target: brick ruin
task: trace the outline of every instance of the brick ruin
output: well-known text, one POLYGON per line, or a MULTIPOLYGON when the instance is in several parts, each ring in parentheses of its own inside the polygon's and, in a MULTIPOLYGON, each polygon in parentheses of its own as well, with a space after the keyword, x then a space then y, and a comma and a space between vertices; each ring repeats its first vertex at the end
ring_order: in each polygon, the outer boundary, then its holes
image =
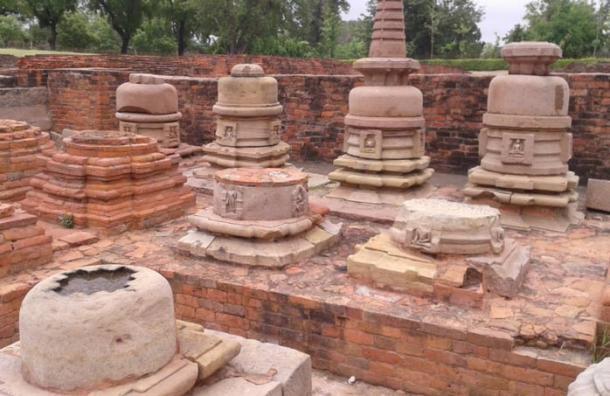
MULTIPOLYGON (((214 174, 213 194, 191 192, 188 185, 204 161, 166 153, 152 138, 119 131, 115 110, 141 115, 136 105, 122 107, 115 91, 133 75, 131 83, 165 88, 173 103, 161 112, 148 108, 147 115, 180 114, 181 141, 199 147, 216 139, 231 139, 229 147, 247 146, 260 120, 264 125, 261 141, 277 143, 275 125, 294 160, 332 161, 342 153, 349 92, 368 86, 350 65, 327 61, 242 56, 169 58, 94 56, 24 58, 15 74, 18 84, 47 88, 54 133, 74 128, 56 153, 49 152, 43 172, 35 172, 26 199, 14 206, 0 206, 0 249, 0 347, 16 343, 0 351, 0 393, 17 394, 24 389, 57 389, 84 393, 119 384, 122 390, 163 387, 167 378, 177 395, 191 390, 193 395, 228 394, 229 387, 243 392, 267 389, 268 394, 310 395, 311 367, 398 390, 427 395, 564 395, 579 374, 584 373, 570 391, 599 389, 599 381, 590 384, 600 366, 587 367, 610 353, 603 341, 610 328, 609 215, 596 212, 561 232, 517 231, 499 225, 504 213, 490 207, 462 204, 464 181, 454 176, 434 180, 386 214, 371 207, 360 213, 320 207, 327 187, 311 169, 230 169, 214 174), (68 319, 80 318, 76 304, 64 304, 76 293, 106 300, 105 308, 114 310, 146 330, 133 339, 114 332, 118 324, 94 324, 106 315, 91 314, 91 321, 72 321, 49 332, 55 318, 45 312, 65 306, 68 319), (261 101, 236 106, 236 98, 222 93, 233 77, 273 89, 261 101), (89 358, 79 367, 70 367, 69 355, 55 355, 54 345, 73 352, 83 346, 82 337, 91 337, 118 349, 134 344, 134 354, 115 354, 103 347, 77 352, 89 358), (243 122, 245 135, 234 136, 233 116, 252 104, 273 110, 243 122), (228 342, 219 358, 206 361, 202 335, 217 336, 228 342), (56 237, 60 222, 94 231, 95 238, 56 237), (138 310, 138 303, 117 296, 134 286, 140 304, 155 304, 155 310, 138 310), (241 355, 233 337, 245 337, 283 346, 273 355, 273 346, 240 339, 241 355), (246 375, 252 355, 269 363, 246 375), (277 370, 278 356, 291 356, 291 366, 277 370), (140 275, 148 277, 155 290, 137 287, 140 275), (223 377, 216 383, 205 382, 215 371, 223 377), (142 341, 156 337, 157 351, 142 341), (61 381, 59 371, 79 373, 61 381), (262 71, 246 63, 258 64, 274 78, 264 77, 262 71), (136 379, 150 375, 144 386, 136 379), (109 362, 98 370, 95 361, 109 362), (13 369, 23 361, 25 371, 13 369)), ((487 97, 491 76, 412 73, 400 81, 423 94, 423 110, 411 117, 426 119, 426 155, 431 156, 431 166, 441 172, 462 173, 479 164, 479 131, 489 126, 487 97)), ((570 85, 570 94, 563 90, 562 117, 572 117, 574 157, 564 164, 583 178, 609 179, 610 75, 599 73, 554 75, 560 86, 570 85)), ((367 148, 367 132, 347 153, 367 148)), ((394 9, 400 2, 383 0, 381 10, 394 9)), ((47 154, 48 140, 41 138, 41 154, 47 154)))

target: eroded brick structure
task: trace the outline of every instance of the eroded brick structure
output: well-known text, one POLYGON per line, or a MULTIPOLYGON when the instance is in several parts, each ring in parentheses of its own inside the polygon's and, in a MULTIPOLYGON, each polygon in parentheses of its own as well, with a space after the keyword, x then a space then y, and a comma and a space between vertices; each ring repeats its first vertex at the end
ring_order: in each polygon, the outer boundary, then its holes
POLYGON ((30 188, 30 179, 43 169, 50 156, 54 151, 54 145, 46 132, 41 132, 40 128, 32 127, 24 122, 9 120, 0 120, 0 200, 7 201, 17 201, 23 199, 30 188))
POLYGON ((38 175, 32 180, 33 189, 22 204, 26 210, 52 222, 73 222, 74 226, 98 228, 106 232, 121 232, 130 229, 147 227, 182 216, 188 209, 194 206, 195 198, 194 193, 184 186, 186 179, 177 169, 179 160, 177 156, 167 156, 161 153, 155 140, 147 137, 112 131, 84 131, 64 140, 65 152, 55 154, 48 163, 45 172, 38 175))

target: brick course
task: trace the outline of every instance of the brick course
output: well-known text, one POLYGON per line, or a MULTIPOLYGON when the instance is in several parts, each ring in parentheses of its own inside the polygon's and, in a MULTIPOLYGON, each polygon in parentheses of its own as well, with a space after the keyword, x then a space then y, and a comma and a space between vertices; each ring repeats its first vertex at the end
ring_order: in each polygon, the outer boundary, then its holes
MULTIPOLYGON (((479 164, 478 137, 487 103, 487 90, 492 77, 457 74, 431 75, 416 74, 411 76, 412 83, 423 91, 428 134, 428 152, 433 160, 433 167, 442 172, 462 173, 479 164)), ((292 145, 292 159, 331 161, 341 153, 343 134, 343 119, 348 110, 348 98, 350 90, 363 82, 359 76, 300 75, 277 75, 281 101, 285 109, 283 117, 285 129, 283 139, 292 145)), ((96 128, 102 129, 115 128, 119 125, 114 118, 116 87, 127 80, 129 72, 125 70, 71 70, 59 69, 48 72, 49 106, 56 130, 67 128, 81 129, 96 128)), ((570 165, 585 181, 589 177, 610 178, 610 118, 610 74, 564 74, 571 87, 570 114, 573 118, 574 158, 570 165)), ((179 90, 180 108, 184 115, 182 123, 182 140, 191 144, 199 145, 213 140, 214 124, 212 109, 217 93, 217 80, 213 78, 167 77, 168 81, 179 90)))

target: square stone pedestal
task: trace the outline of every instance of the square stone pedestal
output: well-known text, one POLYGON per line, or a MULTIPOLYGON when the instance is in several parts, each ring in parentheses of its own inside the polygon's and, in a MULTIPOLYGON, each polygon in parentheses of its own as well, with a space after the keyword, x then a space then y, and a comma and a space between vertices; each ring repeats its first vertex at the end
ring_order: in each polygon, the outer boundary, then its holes
MULTIPOLYGON (((81 394, 92 396, 144 395, 151 396, 184 395, 195 386, 196 382, 208 378, 240 353, 241 344, 232 339, 223 337, 222 333, 211 334, 204 330, 202 326, 191 323, 177 321, 179 352, 171 362, 155 373, 131 382, 103 389, 92 390, 81 394)), ((61 396, 62 394, 35 387, 24 380, 21 373, 20 343, 16 343, 0 351, 0 394, 10 396, 61 396)))

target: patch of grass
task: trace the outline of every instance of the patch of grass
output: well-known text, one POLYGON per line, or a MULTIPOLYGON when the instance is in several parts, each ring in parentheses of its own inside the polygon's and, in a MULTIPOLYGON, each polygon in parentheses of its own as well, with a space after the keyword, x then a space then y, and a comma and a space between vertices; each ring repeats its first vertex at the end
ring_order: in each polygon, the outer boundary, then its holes
MULTIPOLYGON (((473 72, 508 70, 508 64, 502 59, 432 59, 419 61, 423 64, 451 67, 473 72)), ((569 66, 577 64, 592 66, 603 63, 610 63, 610 59, 606 58, 584 58, 582 59, 562 59, 553 65, 553 70, 560 71, 565 69, 569 66)))
POLYGON ((598 363, 602 361, 606 358, 610 357, 610 333, 608 327, 604 327, 602 331, 598 327, 598 338, 593 350, 593 359, 594 363, 598 363))
POLYGON ((60 225, 67 229, 73 229, 75 226, 75 220, 74 215, 70 214, 64 214, 60 215, 58 220, 60 225))
POLYGON ((21 57, 37 55, 94 55, 90 53, 81 53, 65 51, 51 51, 47 50, 27 49, 5 48, 0 48, 0 55, 9 55, 17 57, 21 57))

